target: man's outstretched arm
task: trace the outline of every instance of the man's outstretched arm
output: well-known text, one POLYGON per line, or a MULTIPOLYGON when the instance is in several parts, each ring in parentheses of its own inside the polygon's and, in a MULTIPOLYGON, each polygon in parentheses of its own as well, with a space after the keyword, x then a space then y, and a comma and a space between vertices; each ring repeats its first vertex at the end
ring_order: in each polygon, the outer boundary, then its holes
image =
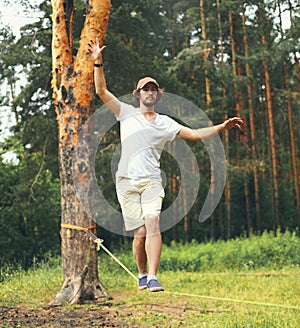
POLYGON ((225 130, 228 130, 235 127, 242 131, 244 125, 244 121, 240 118, 238 117, 234 117, 227 120, 226 120, 222 123, 214 126, 196 129, 192 129, 188 127, 182 127, 180 131, 178 132, 177 136, 183 139, 196 141, 198 140, 202 140, 207 139, 225 130))
POLYGON ((102 53, 106 46, 100 47, 98 37, 95 42, 91 40, 89 43, 89 47, 88 50, 91 56, 95 63, 94 72, 94 77, 95 87, 97 95, 101 98, 105 105, 117 116, 119 115, 120 111, 120 102, 117 97, 115 97, 112 93, 108 91, 104 74, 102 55, 102 53))

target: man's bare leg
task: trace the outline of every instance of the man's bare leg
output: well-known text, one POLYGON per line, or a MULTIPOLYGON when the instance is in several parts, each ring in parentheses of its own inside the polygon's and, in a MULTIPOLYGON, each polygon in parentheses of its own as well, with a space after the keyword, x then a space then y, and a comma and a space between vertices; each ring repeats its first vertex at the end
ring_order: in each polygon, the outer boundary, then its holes
POLYGON ((146 215, 145 218, 145 225, 147 233, 146 236, 146 241, 145 246, 149 267, 149 272, 148 270, 149 275, 153 275, 156 276, 157 274, 161 254, 162 246, 162 238, 161 236, 158 217, 155 215, 146 215))
POLYGON ((137 265, 139 274, 146 274, 147 272, 147 257, 145 248, 146 234, 146 230, 145 226, 142 226, 134 231, 134 237, 132 246, 133 254, 135 261, 137 265))
POLYGON ((133 249, 133 253, 139 272, 139 289, 143 289, 148 287, 151 292, 164 291, 163 287, 159 284, 156 277, 158 269, 162 247, 162 241, 159 224, 159 220, 157 216, 153 215, 145 215, 145 226, 139 228, 134 231, 133 249), (147 271, 147 261, 149 266, 149 272, 147 276, 147 285, 144 285, 145 281, 140 285, 142 281, 141 279, 145 279, 145 278, 147 271), (145 274, 143 278, 140 277, 145 274))
POLYGON ((145 225, 147 232, 146 237, 146 241, 145 245, 148 262, 149 268, 149 272, 147 278, 147 287, 149 291, 154 292, 163 291, 164 289, 158 281, 157 278, 158 267, 159 265, 162 248, 162 239, 160 231, 159 220, 156 215, 145 215, 145 225))

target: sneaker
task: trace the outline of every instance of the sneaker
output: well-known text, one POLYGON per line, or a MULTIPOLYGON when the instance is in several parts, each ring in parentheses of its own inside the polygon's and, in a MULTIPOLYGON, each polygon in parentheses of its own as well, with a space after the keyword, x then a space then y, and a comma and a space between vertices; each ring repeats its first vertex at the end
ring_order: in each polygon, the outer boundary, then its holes
POLYGON ((155 292, 164 291, 164 289, 158 281, 154 279, 150 280, 147 284, 147 287, 150 292, 155 292))
POLYGON ((141 290, 146 289, 147 287, 147 276, 145 276, 143 277, 138 279, 138 289, 141 290))

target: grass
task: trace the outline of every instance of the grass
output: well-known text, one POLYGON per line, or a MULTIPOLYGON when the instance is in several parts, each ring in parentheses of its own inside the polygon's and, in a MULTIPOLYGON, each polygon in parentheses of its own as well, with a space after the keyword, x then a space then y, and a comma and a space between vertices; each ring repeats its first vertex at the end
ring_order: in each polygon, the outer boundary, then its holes
POLYGON ((122 301, 117 301, 118 307, 122 309, 124 318, 129 318, 127 314, 134 311, 135 315, 131 320, 132 324, 144 325, 164 327, 255 327, 280 327, 298 328, 300 320, 300 286, 299 282, 300 270, 296 269, 292 271, 271 272, 263 275, 259 272, 244 273, 230 272, 218 273, 174 272, 161 272, 160 280, 166 289, 166 294, 152 294, 146 291, 142 292, 137 291, 135 285, 126 274, 118 273, 118 283, 114 277, 103 277, 103 281, 108 290, 122 295, 122 301), (288 308, 296 305, 297 309, 288 308), (247 303, 252 302, 256 304, 247 303))
POLYGON ((55 291, 58 291, 63 281, 62 271, 59 258, 50 260, 50 263, 37 265, 36 268, 30 269, 27 271, 20 269, 9 274, 7 274, 6 280, 0 284, 0 304, 10 306, 16 306, 20 304, 29 305, 33 307, 46 306, 45 301, 49 300, 49 295, 55 295, 55 291))
MULTIPOLYGON (((115 262, 101 250, 99 260, 99 274, 102 282, 113 298, 111 303, 102 305, 115 311, 117 319, 121 322, 134 325, 138 327, 176 327, 253 328, 298 328, 300 321, 300 268, 296 261, 292 262, 290 254, 296 251, 290 245, 297 246, 294 235, 290 234, 290 242, 287 237, 280 236, 283 247, 276 238, 264 236, 252 241, 252 245, 248 240, 233 241, 221 244, 189 245, 174 245, 170 247, 164 246, 162 261, 163 267, 160 271, 159 278, 166 290, 164 293, 151 293, 147 291, 138 291, 136 287, 136 281, 115 262), (182 269, 170 270, 163 264, 177 259, 177 264, 181 267, 185 267, 187 262, 191 260, 195 263, 200 254, 204 254, 210 248, 211 262, 199 269, 181 270, 182 269), (255 260, 255 256, 260 252, 261 244, 266 251, 276 248, 274 255, 277 261, 268 258, 267 266, 263 266, 261 257, 255 261, 261 265, 249 266, 244 264, 255 260), (220 258, 226 258, 229 253, 237 254, 235 258, 224 267, 220 258), (282 255, 285 251, 285 261, 282 255), (273 238, 273 244, 269 240, 273 238), (217 250, 215 254, 213 248, 217 250)), ((33 269, 26 272, 20 270, 7 276, 0 286, 0 305, 13 306, 21 305, 36 308, 44 307, 54 298, 62 283, 62 273, 59 258, 47 264, 42 264, 33 269)), ((131 271, 136 272, 130 252, 117 253, 113 252, 131 271)), ((86 306, 100 306, 91 304, 86 306)))

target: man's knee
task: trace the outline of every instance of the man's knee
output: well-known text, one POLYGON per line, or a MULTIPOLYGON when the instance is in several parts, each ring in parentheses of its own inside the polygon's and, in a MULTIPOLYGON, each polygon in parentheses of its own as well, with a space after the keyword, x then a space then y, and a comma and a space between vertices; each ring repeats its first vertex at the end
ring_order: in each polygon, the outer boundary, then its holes
POLYGON ((134 242, 136 246, 143 246, 145 244, 146 234, 146 230, 145 226, 142 226, 134 231, 134 242))
POLYGON ((145 225, 147 232, 147 234, 152 233, 150 234, 158 233, 160 232, 160 228, 159 219, 156 215, 152 214, 147 214, 149 215, 146 215, 144 219, 145 219, 145 225))

